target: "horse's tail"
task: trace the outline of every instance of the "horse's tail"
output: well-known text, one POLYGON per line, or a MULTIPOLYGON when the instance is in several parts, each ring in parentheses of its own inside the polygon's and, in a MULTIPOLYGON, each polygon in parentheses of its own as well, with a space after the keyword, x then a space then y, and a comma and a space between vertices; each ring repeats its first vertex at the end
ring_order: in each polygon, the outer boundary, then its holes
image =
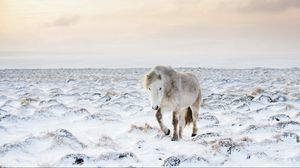
POLYGON ((186 112, 185 115, 185 126, 188 125, 193 122, 192 111, 190 107, 188 107, 186 112))

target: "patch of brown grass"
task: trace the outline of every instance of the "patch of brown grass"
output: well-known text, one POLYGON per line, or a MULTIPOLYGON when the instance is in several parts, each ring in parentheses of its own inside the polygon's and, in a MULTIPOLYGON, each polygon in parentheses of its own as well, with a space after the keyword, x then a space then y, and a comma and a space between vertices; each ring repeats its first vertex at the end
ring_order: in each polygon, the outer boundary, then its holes
POLYGON ((254 91, 249 94, 249 95, 254 97, 260 94, 265 90, 261 89, 263 88, 257 87, 254 91))
POLYGON ((131 132, 135 130, 140 130, 138 131, 146 132, 154 130, 158 130, 158 129, 151 126, 147 123, 145 123, 144 126, 139 126, 132 124, 134 125, 131 125, 129 132, 131 132))

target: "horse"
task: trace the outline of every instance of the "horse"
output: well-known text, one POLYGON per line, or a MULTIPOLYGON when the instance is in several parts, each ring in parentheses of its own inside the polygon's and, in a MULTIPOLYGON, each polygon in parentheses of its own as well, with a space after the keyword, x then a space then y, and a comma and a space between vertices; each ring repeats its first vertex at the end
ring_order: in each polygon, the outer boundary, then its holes
POLYGON ((155 115, 161 129, 165 135, 170 135, 170 130, 163 124, 163 112, 172 112, 172 118, 173 132, 172 141, 176 141, 182 138, 183 129, 187 125, 193 123, 192 137, 196 136, 198 130, 197 125, 197 121, 202 98, 201 95, 201 89, 197 77, 191 73, 178 72, 171 67, 167 66, 158 65, 151 69, 144 77, 144 88, 146 89, 151 101, 152 109, 156 111, 155 115), (178 123, 179 125, 179 131, 178 128, 178 123))

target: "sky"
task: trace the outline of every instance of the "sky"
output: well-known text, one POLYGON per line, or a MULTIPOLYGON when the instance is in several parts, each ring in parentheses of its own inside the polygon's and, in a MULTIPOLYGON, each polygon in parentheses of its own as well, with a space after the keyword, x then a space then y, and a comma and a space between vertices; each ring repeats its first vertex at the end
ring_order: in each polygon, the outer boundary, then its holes
POLYGON ((277 68, 300 67, 300 0, 0 0, 0 69, 7 68, 108 68, 131 67, 150 67, 158 64, 164 65, 191 67, 234 68, 267 67, 277 68))

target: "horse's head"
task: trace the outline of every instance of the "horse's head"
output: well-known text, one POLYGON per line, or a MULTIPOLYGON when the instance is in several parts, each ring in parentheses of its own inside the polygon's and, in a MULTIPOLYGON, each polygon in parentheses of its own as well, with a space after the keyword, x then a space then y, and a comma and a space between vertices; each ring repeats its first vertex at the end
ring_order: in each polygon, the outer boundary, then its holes
POLYGON ((144 84, 146 90, 147 88, 147 91, 151 99, 152 107, 153 110, 157 110, 161 107, 160 106, 163 96, 163 89, 164 91, 163 81, 161 75, 156 73, 153 71, 147 75, 146 74, 144 84))

